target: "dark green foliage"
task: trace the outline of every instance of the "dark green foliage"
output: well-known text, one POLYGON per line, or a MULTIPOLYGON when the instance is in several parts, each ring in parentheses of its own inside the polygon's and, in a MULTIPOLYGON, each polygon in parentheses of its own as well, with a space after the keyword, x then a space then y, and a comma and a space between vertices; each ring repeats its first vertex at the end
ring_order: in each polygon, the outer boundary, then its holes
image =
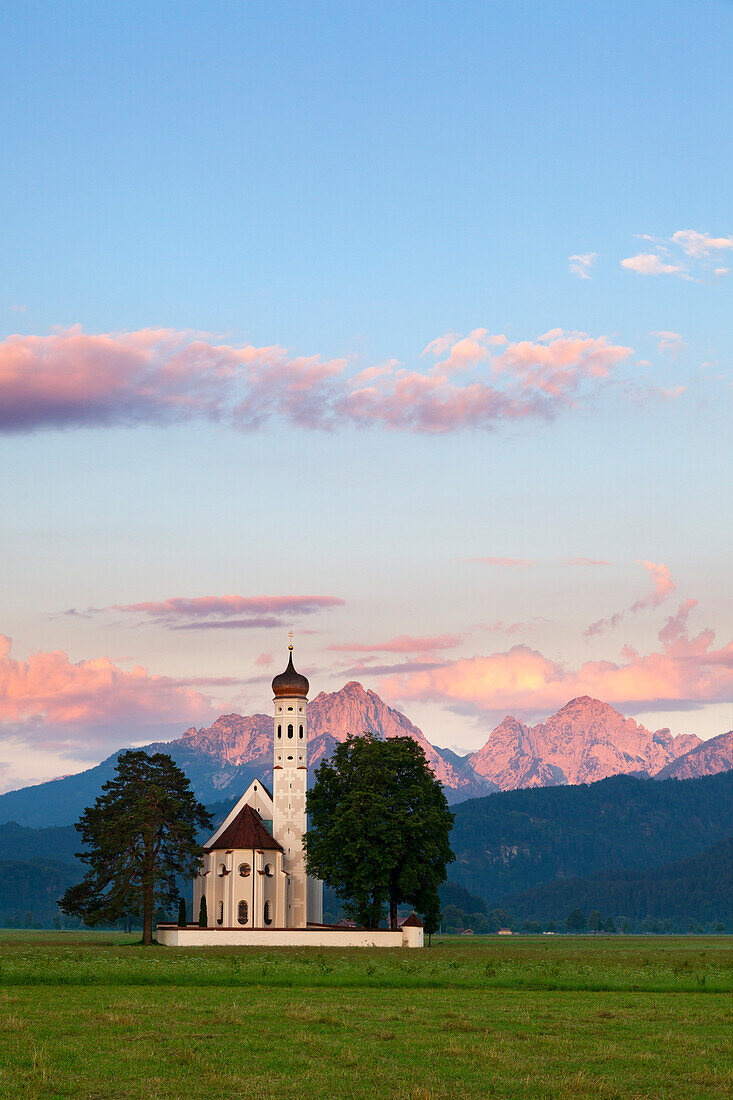
POLYGON ((580 908, 576 908, 568 915, 565 922, 568 932, 577 933, 584 931, 587 925, 586 917, 580 908))
POLYGON ((597 933, 601 931, 602 922, 600 913, 596 908, 590 912, 588 920, 588 927, 589 931, 597 933))
POLYGON ((198 924, 200 928, 207 928, 208 926, 207 904, 205 895, 202 895, 199 908, 198 924))
POLYGON ((487 910, 486 900, 470 892, 464 887, 452 882, 444 882, 439 889, 440 899, 443 907, 451 905, 465 912, 486 914, 487 910))
POLYGON ((15 861, 30 861, 51 859, 68 864, 76 864, 78 871, 83 871, 83 867, 76 863, 75 855, 79 841, 78 834, 73 825, 41 828, 31 828, 19 825, 15 821, 0 825, 0 852, 11 853, 15 861))
POLYGON ((151 943, 153 915, 156 909, 168 910, 180 900, 176 876, 192 876, 198 869, 203 851, 197 840, 197 831, 210 825, 210 815, 195 799, 187 778, 167 754, 157 753, 151 756, 140 750, 120 753, 115 774, 104 786, 94 805, 86 809, 76 827, 81 834, 85 849, 78 857, 90 867, 82 882, 68 889, 59 904, 63 912, 79 916, 90 926, 113 921, 130 914, 143 914, 143 943, 151 943))
POLYGON ((381 740, 368 732, 338 745, 330 759, 321 762, 307 801, 309 828, 304 838, 308 871, 330 885, 342 901, 344 910, 367 928, 378 927, 388 904, 391 926, 396 928, 397 905, 410 904, 422 913, 439 914, 438 888, 446 876, 446 865, 453 857, 448 838, 453 820, 441 786, 430 770, 422 748, 408 736, 381 740))
POLYGON ((3 884, 0 899, 0 926, 12 926, 11 922, 18 919, 23 923, 26 912, 31 911, 33 915, 33 923, 40 927, 52 928, 54 918, 58 916, 57 898, 70 886, 79 880, 80 875, 79 866, 52 859, 38 859, 32 861, 10 860, 0 860, 0 880, 3 884))
MULTIPOLYGON (((484 897, 489 908, 506 904, 505 900, 542 883, 607 872, 643 870, 696 855, 733 833, 733 771, 697 779, 649 782, 622 775, 585 786, 538 788, 500 793, 454 806, 455 824, 450 840, 457 859, 451 870, 451 880, 484 897)), ((608 912, 612 907, 601 897, 590 899, 589 906, 608 912)), ((522 912, 523 917, 543 919, 539 912, 522 912)))
POLYGON ((685 929, 690 923, 707 925, 722 921, 733 928, 733 840, 727 839, 720 842, 699 855, 642 871, 633 870, 599 874, 580 879, 562 880, 544 884, 522 894, 506 897, 505 904, 521 919, 560 917, 573 907, 587 909, 596 905, 603 913, 622 914, 635 923, 648 917, 659 921, 672 920, 685 929))
POLYGON ((608 917, 603 926, 603 931, 607 933, 615 934, 617 930, 615 923, 612 917, 608 917))
POLYGON ((179 900, 178 911, 178 918, 177 922, 179 927, 185 928, 187 924, 187 918, 186 903, 184 898, 182 895, 179 900))

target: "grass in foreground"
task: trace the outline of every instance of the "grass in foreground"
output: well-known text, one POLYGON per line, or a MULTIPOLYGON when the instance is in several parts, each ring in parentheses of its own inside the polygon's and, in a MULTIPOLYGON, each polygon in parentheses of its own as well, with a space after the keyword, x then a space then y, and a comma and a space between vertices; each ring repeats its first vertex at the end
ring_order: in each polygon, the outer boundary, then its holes
POLYGON ((425 952, 342 950, 141 949, 122 936, 14 933, 0 939, 0 1094, 4 1096, 112 1100, 117 1097, 206 1100, 339 1097, 424 1099, 485 1097, 721 1097, 731 1095, 729 1034, 730 940, 686 938, 514 940, 445 940, 425 952))

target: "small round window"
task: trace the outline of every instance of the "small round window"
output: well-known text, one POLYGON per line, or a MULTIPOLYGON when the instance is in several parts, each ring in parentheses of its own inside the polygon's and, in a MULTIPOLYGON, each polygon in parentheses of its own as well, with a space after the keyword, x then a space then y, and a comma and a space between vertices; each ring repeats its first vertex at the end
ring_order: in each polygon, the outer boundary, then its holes
POLYGON ((242 877, 248 877, 251 873, 251 865, 248 863, 242 863, 239 867, 239 875, 242 877))

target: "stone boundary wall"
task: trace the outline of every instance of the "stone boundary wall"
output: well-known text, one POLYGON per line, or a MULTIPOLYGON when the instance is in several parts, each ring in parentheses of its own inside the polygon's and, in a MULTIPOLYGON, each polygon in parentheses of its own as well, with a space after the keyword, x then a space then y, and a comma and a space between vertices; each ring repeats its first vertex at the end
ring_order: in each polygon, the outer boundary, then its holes
POLYGON ((284 947, 400 947, 417 948, 423 946, 423 927, 406 927, 396 931, 388 930, 363 930, 346 928, 260 929, 179 927, 175 925, 159 925, 156 930, 158 943, 175 947, 231 946, 284 947))

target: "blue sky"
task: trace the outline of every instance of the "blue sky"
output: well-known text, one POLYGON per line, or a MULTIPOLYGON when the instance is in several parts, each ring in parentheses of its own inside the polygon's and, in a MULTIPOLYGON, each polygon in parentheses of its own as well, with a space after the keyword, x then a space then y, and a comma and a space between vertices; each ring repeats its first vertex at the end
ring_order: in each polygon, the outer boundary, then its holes
POLYGON ((26 4, 0 12, 1 144, 0 296, 3 517, 8 581, 0 630, 12 639, 4 710, 8 765, 3 785, 73 770, 123 742, 176 731, 226 709, 262 710, 292 622, 315 689, 334 690, 352 673, 406 711, 436 743, 474 749, 506 710, 533 719, 593 685, 646 725, 709 736, 730 727, 723 648, 730 639, 729 528, 727 521, 731 323, 731 4, 717 3, 328 3, 26 4), (276 625, 220 626, 232 614, 212 604, 206 626, 156 606, 168 599, 221 597, 333 597, 344 604, 283 612, 276 625), (229 384, 249 346, 261 365, 256 427, 237 419, 229 384), (201 356, 217 360, 215 407, 196 405, 201 356), (118 393, 125 356, 143 342, 147 376, 118 393), (170 394, 164 367, 176 353, 184 363, 185 391, 170 394), (476 405, 472 385, 487 398, 486 417, 455 410, 476 405), (473 343, 456 369, 450 349, 471 334, 473 343), (116 688, 97 682, 93 662, 104 659, 116 688), (75 696, 75 707, 59 708, 47 684, 75 696), (672 628, 666 657, 658 634, 690 601, 672 628), (367 380, 355 406, 353 376, 382 370, 367 380), (585 666, 589 660, 617 667, 611 678, 585 666), (300 360, 316 356, 324 383, 300 360), (426 398, 421 379, 442 372, 426 398), (152 329, 176 338, 131 337, 152 329), (563 564, 583 557, 609 565, 563 564), (140 611, 85 610, 143 605, 140 611))

